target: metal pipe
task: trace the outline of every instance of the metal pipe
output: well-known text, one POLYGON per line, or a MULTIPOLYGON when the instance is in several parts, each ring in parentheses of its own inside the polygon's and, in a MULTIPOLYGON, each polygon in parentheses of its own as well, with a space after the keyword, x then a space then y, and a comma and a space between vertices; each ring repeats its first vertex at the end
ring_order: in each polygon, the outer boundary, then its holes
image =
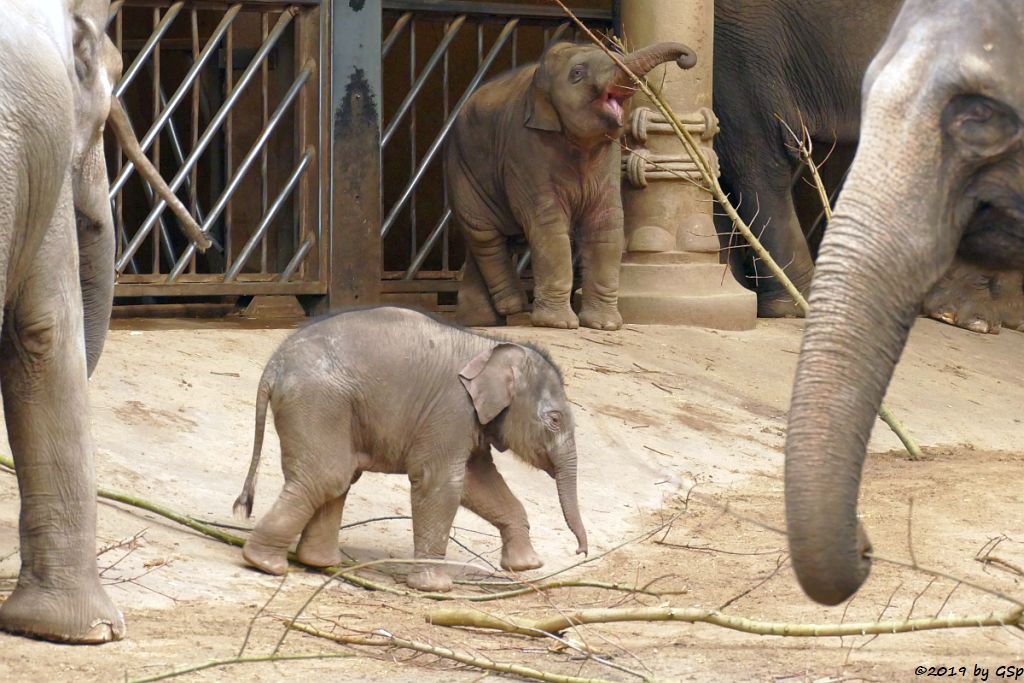
POLYGON ((277 281, 283 283, 288 281, 293 273, 298 269, 306 255, 315 242, 315 235, 309 234, 300 246, 293 257, 289 262, 277 281))
POLYGON ((466 20, 465 15, 456 18, 429 59, 424 65, 423 70, 396 111, 381 139, 381 148, 386 147, 401 121, 412 106, 428 78, 446 53, 451 43, 455 39, 466 20))
POLYGON ((505 26, 462 97, 453 109, 452 113, 445 122, 439 134, 428 150, 413 177, 398 200, 392 208, 382 225, 381 232, 381 238, 385 237, 393 226, 400 212, 415 190, 430 164, 442 146, 457 117, 484 77, 518 24, 519 19, 511 19, 505 26))
POLYGON ((532 249, 527 248, 518 262, 516 267, 516 271, 517 275, 521 276, 527 267, 530 263, 532 258, 532 249))
POLYGON ((420 270, 427 257, 444 231, 447 227, 453 215, 452 209, 448 208, 423 245, 417 253, 410 266, 403 278, 404 281, 411 281, 420 270))
POLYGON ((382 50, 382 58, 386 57, 405 28, 413 18, 413 12, 407 12, 401 15, 394 25, 383 43, 382 50))
MULTIPOLYGON (((383 0, 383 10, 455 15, 468 14, 475 16, 532 19, 561 19, 566 16, 561 9, 552 5, 518 4, 495 2, 469 2, 462 0, 383 0)), ((573 11, 583 21, 611 23, 613 16, 611 10, 589 9, 580 8, 573 11)))
MULTIPOLYGON (((169 119, 167 127, 167 132, 174 158, 179 167, 183 164, 185 159, 182 145, 175 125, 173 119, 169 119)), ((197 198, 193 212, 196 218, 200 223, 204 223, 204 212, 199 205, 197 198)), ((186 178, 185 182, 185 186, 191 197, 195 196, 195 192, 192 178, 186 178)), ((160 91, 161 101, 166 108, 166 94, 161 86, 160 91)))
POLYGON ((125 72, 121 80, 113 90, 112 96, 121 97, 127 88, 137 75, 146 61, 170 26, 173 21, 180 12, 184 6, 184 2, 180 0, 174 4, 170 6, 165 14, 130 66, 125 72))
MULTIPOLYGON (((237 83, 235 88, 222 105, 186 161, 169 185, 173 193, 178 187, 210 143, 229 113, 237 103, 249 82, 258 70, 261 62, 265 59, 295 15, 295 9, 289 9, 282 14, 267 41, 261 47, 237 83)), ((151 212, 117 263, 117 272, 121 272, 130 257, 136 252, 156 221, 156 217, 166 207, 166 203, 161 200, 151 212)))
MULTIPOLYGON (((201 70, 212 55, 216 52, 215 48, 219 45, 220 41, 242 8, 242 4, 235 4, 227 11, 220 23, 211 35, 205 47, 186 74, 182 82, 168 103, 164 104, 162 111, 140 142, 141 149, 145 152, 158 136, 160 131, 187 94, 192 83, 199 75, 201 70)), ((134 164, 128 162, 122 169, 111 187, 110 193, 111 199, 120 191, 134 169, 134 164)))
POLYGON ((285 185, 268 209, 263 219, 257 229, 245 244, 238 257, 224 277, 224 283, 233 281, 255 250, 256 246, 261 243, 271 223, 276 217, 286 201, 290 196, 314 155, 313 149, 308 147, 300 162, 287 181, 285 185))
MULTIPOLYGON (((250 167, 261 154, 270 137, 310 76, 314 67, 313 59, 309 61, 284 96, 281 102, 270 117, 267 124, 243 160, 239 165, 232 180, 222 192, 203 225, 202 230, 204 234, 208 232, 212 225, 219 217, 241 183, 250 167)), ((172 282, 180 275, 195 250, 195 243, 190 243, 170 274, 167 281, 172 282)))

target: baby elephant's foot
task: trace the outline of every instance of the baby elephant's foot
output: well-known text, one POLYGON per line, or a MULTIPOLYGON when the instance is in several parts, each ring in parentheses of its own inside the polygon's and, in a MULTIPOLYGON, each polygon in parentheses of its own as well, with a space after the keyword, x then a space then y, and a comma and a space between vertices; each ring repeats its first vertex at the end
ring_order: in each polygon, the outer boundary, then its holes
POLYGON ((503 569, 514 571, 524 571, 543 567, 543 562, 532 546, 528 537, 517 537, 508 540, 503 545, 500 564, 503 569))
POLYGON ((450 591, 452 587, 452 580, 444 570, 440 568, 432 568, 411 573, 407 576, 406 581, 407 585, 412 589, 424 592, 439 593, 445 593, 450 591))
POLYGON ((594 329, 611 331, 618 330, 622 327, 622 318, 615 305, 597 305, 584 302, 582 309, 579 316, 579 322, 581 326, 594 329))
POLYGON ((296 556, 299 561, 306 565, 314 567, 335 567, 340 565, 343 559, 342 554, 336 542, 334 543, 300 543, 296 551, 296 556))
POLYGON ((125 634, 125 623, 122 615, 102 589, 97 580, 91 580, 76 590, 61 590, 21 583, 0 608, 0 629, 33 637, 58 642, 94 644, 120 640, 125 634))
POLYGON ((572 310, 568 303, 561 306, 552 306, 541 304, 535 301, 532 316, 532 325, 539 327, 547 327, 565 329, 578 329, 580 321, 572 310))
POLYGON ((517 290, 494 297, 494 308, 501 316, 509 316, 518 314, 526 310, 528 304, 526 296, 524 292, 517 290))
POLYGON ((243 558, 251 565, 267 573, 274 575, 284 575, 288 569, 287 549, 272 547, 250 539, 245 544, 243 548, 243 558))

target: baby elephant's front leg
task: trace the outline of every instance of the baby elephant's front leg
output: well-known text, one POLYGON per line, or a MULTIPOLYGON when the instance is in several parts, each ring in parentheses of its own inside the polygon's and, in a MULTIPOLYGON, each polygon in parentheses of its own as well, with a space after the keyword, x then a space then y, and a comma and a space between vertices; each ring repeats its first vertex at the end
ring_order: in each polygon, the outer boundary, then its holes
MULTIPOLYGON (((462 497, 464 468, 450 468, 446 471, 440 471, 410 473, 412 514, 414 541, 414 555, 415 559, 444 560, 451 527, 462 497)), ((427 592, 449 592, 453 582, 442 565, 417 565, 415 570, 406 577, 407 584, 414 589, 427 592)))
POLYGON ((507 570, 523 571, 542 567, 543 562, 534 549, 530 537, 530 528, 526 512, 521 503, 513 494, 494 464, 490 453, 480 453, 473 456, 467 467, 462 503, 465 507, 493 525, 500 531, 502 542, 501 567, 507 570))

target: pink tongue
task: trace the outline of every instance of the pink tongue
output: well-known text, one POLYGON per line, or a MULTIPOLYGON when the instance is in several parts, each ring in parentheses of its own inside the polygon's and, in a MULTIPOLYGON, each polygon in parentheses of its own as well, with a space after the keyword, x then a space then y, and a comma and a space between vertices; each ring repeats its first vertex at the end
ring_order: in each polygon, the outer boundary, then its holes
POLYGON ((615 114, 617 118, 621 121, 623 113, 623 109, 621 104, 616 98, 610 97, 608 100, 608 105, 611 111, 615 114))

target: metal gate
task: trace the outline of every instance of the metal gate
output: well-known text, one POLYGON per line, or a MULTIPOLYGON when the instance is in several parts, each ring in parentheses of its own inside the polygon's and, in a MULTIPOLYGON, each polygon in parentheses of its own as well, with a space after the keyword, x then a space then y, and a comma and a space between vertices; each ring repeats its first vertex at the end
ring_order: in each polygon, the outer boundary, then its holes
MULTIPOLYGON (((178 232, 173 215, 135 175, 111 136, 108 147, 118 241, 116 297, 194 297, 272 294, 327 296, 327 306, 394 299, 440 311, 452 306, 463 255, 459 236, 451 232, 440 150, 457 114, 480 83, 507 69, 536 59, 551 41, 576 38, 574 29, 555 5, 431 0, 125 0, 113 3, 109 31, 125 57, 124 77, 116 87, 145 150, 216 245, 201 256, 178 232)), ((581 0, 605 9, 579 9, 579 16, 601 32, 613 26, 612 0, 581 0)))
POLYGON ((326 294, 321 227, 320 111, 321 99, 320 0, 161 2, 127 0, 113 4, 109 33, 122 52, 126 70, 114 93, 123 100, 143 148, 216 245, 200 256, 175 227, 173 215, 123 158, 112 136, 108 141, 111 190, 118 240, 116 297, 264 294, 326 294))

